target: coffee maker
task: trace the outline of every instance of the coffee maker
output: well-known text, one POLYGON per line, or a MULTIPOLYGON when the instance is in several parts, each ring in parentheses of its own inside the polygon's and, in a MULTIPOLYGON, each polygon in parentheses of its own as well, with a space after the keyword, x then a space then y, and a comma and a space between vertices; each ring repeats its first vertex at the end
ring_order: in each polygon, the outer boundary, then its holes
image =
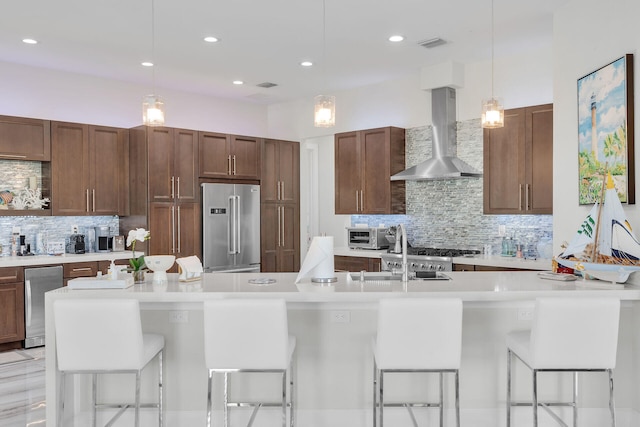
POLYGON ((96 226, 95 229, 95 252, 110 252, 112 248, 112 245, 109 226, 96 226))

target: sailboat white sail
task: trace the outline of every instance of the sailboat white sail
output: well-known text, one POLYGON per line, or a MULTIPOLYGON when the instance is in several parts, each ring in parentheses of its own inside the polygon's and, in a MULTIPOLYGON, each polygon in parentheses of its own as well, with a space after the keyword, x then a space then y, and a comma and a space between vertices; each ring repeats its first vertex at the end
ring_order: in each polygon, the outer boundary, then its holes
POLYGON ((558 263, 573 268, 577 265, 589 263, 589 268, 601 269, 607 269, 607 266, 618 268, 622 265, 640 267, 640 243, 634 234, 627 219, 614 186, 613 178, 607 173, 606 184, 606 190, 603 196, 603 202, 601 206, 596 202, 567 248, 556 259, 558 263))

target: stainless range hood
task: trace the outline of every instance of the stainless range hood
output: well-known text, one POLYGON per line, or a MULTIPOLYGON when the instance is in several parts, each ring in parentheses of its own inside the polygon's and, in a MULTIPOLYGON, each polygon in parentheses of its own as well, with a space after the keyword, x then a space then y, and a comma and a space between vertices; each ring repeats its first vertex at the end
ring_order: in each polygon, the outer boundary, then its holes
POLYGON ((474 178, 481 177, 482 173, 476 170, 471 166, 456 156, 456 94, 455 89, 448 87, 432 89, 432 158, 425 161, 394 175, 389 178, 393 181, 403 180, 408 181, 465 178, 474 178))

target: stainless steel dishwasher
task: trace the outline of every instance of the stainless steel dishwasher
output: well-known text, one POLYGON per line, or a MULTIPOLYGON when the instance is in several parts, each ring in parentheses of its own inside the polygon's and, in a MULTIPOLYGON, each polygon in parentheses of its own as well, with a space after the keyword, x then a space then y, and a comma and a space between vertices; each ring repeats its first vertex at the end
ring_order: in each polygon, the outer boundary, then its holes
POLYGON ((45 293, 51 290, 57 289, 63 287, 63 270, 62 266, 52 266, 48 267, 41 267, 25 268, 24 272, 25 282, 25 348, 41 346, 45 345, 45 305, 44 303, 45 293))

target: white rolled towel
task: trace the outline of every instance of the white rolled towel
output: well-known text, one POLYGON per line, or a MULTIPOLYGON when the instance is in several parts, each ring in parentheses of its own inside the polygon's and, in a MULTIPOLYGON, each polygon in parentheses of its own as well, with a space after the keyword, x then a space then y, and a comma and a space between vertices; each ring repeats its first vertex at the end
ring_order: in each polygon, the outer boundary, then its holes
POLYGON ((295 282, 296 284, 306 277, 310 277, 313 279, 330 279, 335 277, 334 264, 334 259, 333 236, 315 236, 312 241, 311 245, 295 282))

